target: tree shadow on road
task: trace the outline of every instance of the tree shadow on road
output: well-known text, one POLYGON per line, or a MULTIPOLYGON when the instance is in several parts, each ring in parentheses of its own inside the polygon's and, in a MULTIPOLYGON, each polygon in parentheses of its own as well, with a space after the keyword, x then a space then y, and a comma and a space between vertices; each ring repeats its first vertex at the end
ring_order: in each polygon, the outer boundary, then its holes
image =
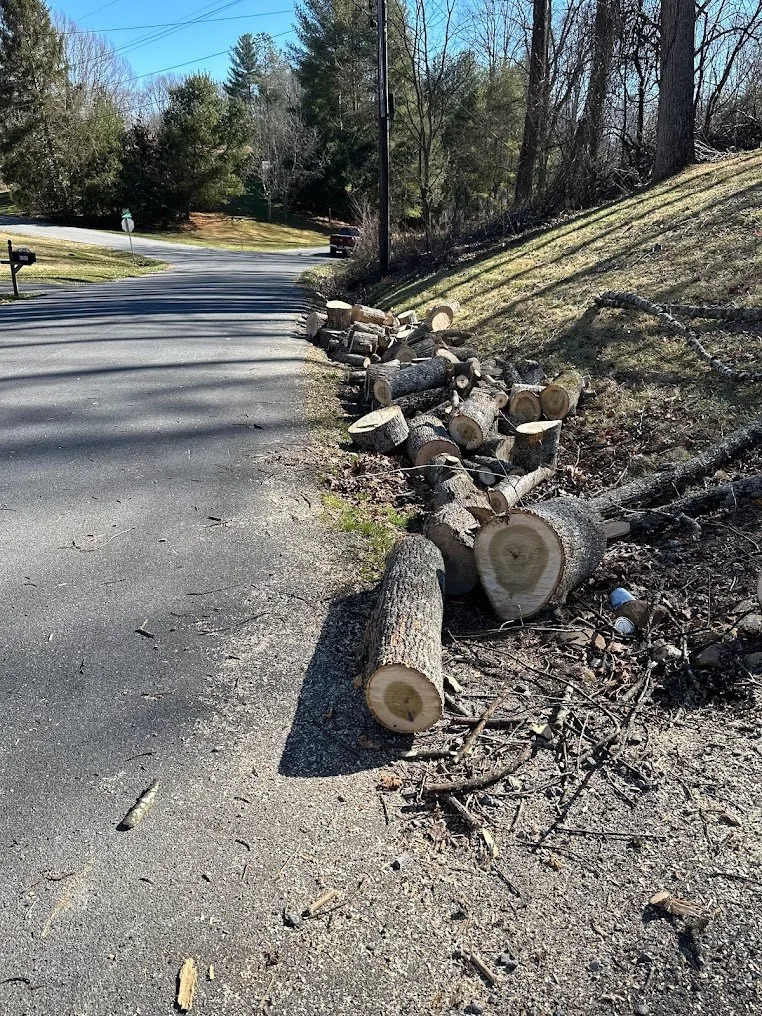
POLYGON ((412 735, 395 735, 376 724, 366 707, 363 690, 354 686, 355 678, 362 673, 364 636, 367 620, 375 600, 376 589, 337 596, 331 603, 301 689, 295 714, 279 766, 280 774, 291 777, 327 777, 377 768, 395 760, 412 745, 412 735))

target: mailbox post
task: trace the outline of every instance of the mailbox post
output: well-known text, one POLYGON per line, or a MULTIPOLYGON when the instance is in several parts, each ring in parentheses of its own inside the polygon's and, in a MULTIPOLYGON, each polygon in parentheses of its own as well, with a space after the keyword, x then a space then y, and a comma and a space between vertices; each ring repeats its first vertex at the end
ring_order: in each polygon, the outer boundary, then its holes
POLYGON ((10 266, 11 275, 15 299, 20 297, 16 275, 25 265, 31 265, 36 263, 36 253, 26 248, 20 248, 14 251, 11 239, 7 241, 8 250, 8 260, 1 262, 10 266))

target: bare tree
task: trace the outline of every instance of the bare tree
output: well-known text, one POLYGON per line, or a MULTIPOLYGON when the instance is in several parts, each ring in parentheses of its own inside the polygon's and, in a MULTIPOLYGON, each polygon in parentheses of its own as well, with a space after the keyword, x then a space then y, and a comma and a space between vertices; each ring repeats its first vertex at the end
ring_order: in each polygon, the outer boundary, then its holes
POLYGON ((657 131, 653 179, 659 181, 672 176, 693 162, 695 158, 694 135, 694 66, 695 0, 661 0, 660 47, 661 58, 657 131))
POLYGON ((515 200, 517 204, 523 204, 531 200, 534 182, 534 174, 547 119, 548 81, 548 55, 551 13, 549 0, 533 0, 533 13, 525 121, 516 177, 515 200))

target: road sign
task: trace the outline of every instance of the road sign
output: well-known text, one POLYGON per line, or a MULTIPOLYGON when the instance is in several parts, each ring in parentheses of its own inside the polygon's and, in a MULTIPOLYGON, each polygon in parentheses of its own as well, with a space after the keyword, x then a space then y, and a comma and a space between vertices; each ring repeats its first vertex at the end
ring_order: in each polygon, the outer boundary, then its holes
POLYGON ((131 216, 123 216, 121 223, 122 228, 124 232, 131 233, 134 231, 135 225, 134 221, 131 216))

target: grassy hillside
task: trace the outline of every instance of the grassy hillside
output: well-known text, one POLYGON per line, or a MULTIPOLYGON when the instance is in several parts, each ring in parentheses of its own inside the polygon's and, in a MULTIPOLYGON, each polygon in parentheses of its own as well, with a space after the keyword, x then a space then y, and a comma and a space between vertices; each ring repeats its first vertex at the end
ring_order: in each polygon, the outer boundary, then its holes
MULTIPOLYGON (((438 298, 458 299, 463 307, 456 323, 475 329, 482 349, 503 347, 516 354, 537 356, 550 369, 571 362, 596 378, 610 378, 621 405, 631 413, 649 404, 679 401, 690 418, 708 415, 713 425, 729 417, 743 417, 762 406, 761 386, 728 384, 702 364, 682 342, 666 335, 653 319, 616 311, 591 312, 593 296, 607 289, 631 289, 657 302, 729 303, 762 306, 762 153, 751 153, 715 164, 696 166, 679 177, 643 193, 588 212, 524 240, 509 242, 503 248, 427 278, 398 282, 375 295, 389 305, 422 309, 438 298)), ((703 329, 705 345, 722 358, 749 368, 762 367, 762 347, 758 334, 720 332, 703 329)))
MULTIPOLYGON (((33 290, 35 282, 70 283, 83 283, 107 281, 144 275, 163 270, 167 266, 160 261, 139 257, 133 262, 128 252, 117 251, 102 247, 34 236, 15 234, 11 231, 0 231, 0 248, 7 259, 7 242, 10 238, 15 247, 29 246, 37 255, 37 264, 21 269, 18 278, 21 292, 33 290)), ((0 274, 0 294, 4 298, 12 293, 12 284, 8 267, 3 265, 0 274)))
POLYGON ((292 220, 287 224, 263 221, 243 215, 235 216, 221 212, 192 213, 188 222, 173 229, 148 233, 136 232, 136 236, 197 245, 207 245, 232 249, 264 251, 304 247, 327 246, 327 231, 323 232, 309 223, 292 220))

